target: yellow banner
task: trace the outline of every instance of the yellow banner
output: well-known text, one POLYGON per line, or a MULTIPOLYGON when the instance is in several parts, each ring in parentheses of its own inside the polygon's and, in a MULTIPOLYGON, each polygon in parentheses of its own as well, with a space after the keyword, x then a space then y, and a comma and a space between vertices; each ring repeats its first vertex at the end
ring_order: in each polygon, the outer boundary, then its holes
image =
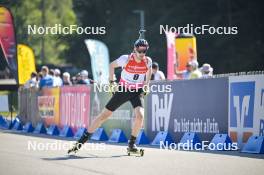
POLYGON ((21 84, 21 85, 25 84, 28 79, 29 81, 32 72, 36 72, 35 61, 35 59, 33 51, 30 47, 27 46, 22 44, 18 44, 18 70, 19 84, 21 84))
POLYGON ((178 70, 185 70, 186 68, 186 64, 193 59, 197 59, 197 53, 196 42, 196 38, 193 36, 179 36, 177 37, 176 38, 176 45, 175 43, 176 51, 176 61, 178 66, 178 70))
POLYGON ((60 109, 60 88, 58 87, 54 88, 43 88, 43 89, 40 96, 38 96, 38 105, 40 117, 43 119, 47 127, 48 125, 54 124, 58 125, 59 123, 60 117, 59 119, 60 109))

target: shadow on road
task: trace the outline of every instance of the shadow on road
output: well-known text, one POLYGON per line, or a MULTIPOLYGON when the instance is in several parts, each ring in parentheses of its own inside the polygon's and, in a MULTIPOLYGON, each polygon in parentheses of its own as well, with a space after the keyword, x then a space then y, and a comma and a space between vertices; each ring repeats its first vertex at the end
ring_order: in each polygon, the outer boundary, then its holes
POLYGON ((104 158, 117 158, 129 156, 125 154, 126 155, 121 155, 105 156, 99 156, 92 154, 87 154, 90 156, 84 156, 70 155, 61 157, 45 158, 41 158, 42 160, 51 161, 63 160, 76 159, 87 159, 102 158, 106 159, 104 158))

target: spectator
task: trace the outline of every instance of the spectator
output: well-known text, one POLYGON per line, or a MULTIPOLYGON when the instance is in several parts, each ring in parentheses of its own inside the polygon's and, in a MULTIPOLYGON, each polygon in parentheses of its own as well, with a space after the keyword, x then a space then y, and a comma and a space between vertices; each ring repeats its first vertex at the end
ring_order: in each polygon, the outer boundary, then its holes
POLYGON ((200 70, 198 68, 199 64, 198 64, 197 60, 192 60, 190 64, 191 64, 191 73, 189 79, 193 79, 202 78, 202 74, 200 70))
POLYGON ((151 80, 165 80, 165 76, 163 72, 159 70, 159 66, 157 62, 153 62, 152 65, 152 71, 151 80))
POLYGON ((81 79, 80 73, 76 74, 76 75, 72 77, 72 82, 75 86, 76 83, 77 85, 78 83, 81 79))
POLYGON ((24 88, 29 88, 34 87, 38 88, 38 80, 37 73, 36 72, 32 72, 31 74, 31 78, 24 84, 24 88))
POLYGON ((73 85, 77 84, 76 83, 76 76, 75 76, 71 77, 72 86, 73 85))
POLYGON ((202 74, 202 77, 205 78, 209 78, 213 77, 213 69, 210 64, 206 63, 204 64, 203 65, 200 70, 201 70, 202 74))
POLYGON ((68 72, 64 72, 63 75, 63 85, 72 85, 72 83, 70 79, 70 74, 68 72))
POLYGON ((186 65, 186 69, 182 71, 180 71, 176 69, 175 73, 176 73, 177 76, 182 78, 183 79, 189 79, 190 77, 191 71, 192 73, 192 68, 191 64, 192 64, 190 60, 186 65))
POLYGON ((88 78, 88 71, 84 70, 82 70, 80 74, 80 80, 77 80, 77 84, 84 84, 89 85, 90 84, 90 80, 88 78))
POLYGON ((49 70, 47 66, 43 66, 41 70, 43 78, 40 80, 39 84, 39 88, 42 89, 44 87, 52 87, 53 85, 53 78, 52 78, 50 74, 49 76, 49 70))
POLYGON ((54 70, 55 69, 50 69, 48 74, 53 78, 54 78, 54 73, 55 75, 54 70))
POLYGON ((37 76, 38 76, 38 83, 43 77, 42 72, 39 72, 37 76))
POLYGON ((55 69, 54 72, 54 77, 53 86, 55 87, 59 87, 63 85, 62 79, 61 79, 60 75, 61 73, 59 69, 55 69))

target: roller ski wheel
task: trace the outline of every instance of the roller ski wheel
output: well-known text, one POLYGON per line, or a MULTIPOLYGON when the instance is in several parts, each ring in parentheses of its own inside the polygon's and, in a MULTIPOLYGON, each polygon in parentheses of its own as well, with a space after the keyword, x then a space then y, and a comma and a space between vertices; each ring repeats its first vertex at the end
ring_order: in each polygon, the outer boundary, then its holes
POLYGON ((144 155, 144 149, 134 150, 130 150, 128 147, 127 151, 127 155, 129 156, 136 155, 134 156, 139 156, 143 157, 144 155))

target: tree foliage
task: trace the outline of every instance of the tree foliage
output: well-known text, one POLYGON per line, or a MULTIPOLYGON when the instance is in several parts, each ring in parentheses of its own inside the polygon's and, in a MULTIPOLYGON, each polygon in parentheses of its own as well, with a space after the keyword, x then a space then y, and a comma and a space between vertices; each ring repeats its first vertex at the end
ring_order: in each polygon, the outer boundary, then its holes
MULTIPOLYGON (((150 44, 150 49, 148 53, 155 61, 159 62, 162 70, 166 71, 166 41, 164 35, 160 35, 159 30, 160 25, 179 26, 184 26, 188 24, 201 25, 205 24, 213 26, 238 26, 238 35, 197 35, 198 57, 200 64, 207 62, 213 66, 216 73, 221 73, 256 70, 263 70, 264 65, 263 61, 264 53, 263 31, 264 27, 263 21, 262 4, 260 0, 253 1, 233 0, 202 0, 198 1, 190 0, 181 1, 171 0, 165 0, 161 1, 151 0, 146 1, 138 0, 129 1, 117 0, 45 0, 45 5, 46 25, 52 25, 56 23, 60 23, 64 25, 76 24, 83 27, 92 26, 106 26, 106 35, 65 35, 45 36, 45 62, 59 64, 63 62, 69 62, 81 68, 85 68, 90 70, 90 64, 89 55, 84 43, 84 39, 93 38, 105 42, 109 49, 111 60, 115 59, 122 54, 129 54, 132 50, 134 41, 138 38, 139 22, 139 15, 134 13, 133 10, 144 10, 145 14, 145 27, 147 31, 146 38, 150 44)), ((36 24, 41 25, 41 15, 42 17, 41 4, 42 0, 14 0, 4 2, 11 8, 15 18, 18 42, 27 44, 33 48, 38 60, 40 60, 41 52, 41 40, 42 36, 31 35, 27 35, 26 25, 31 24, 36 24)))

